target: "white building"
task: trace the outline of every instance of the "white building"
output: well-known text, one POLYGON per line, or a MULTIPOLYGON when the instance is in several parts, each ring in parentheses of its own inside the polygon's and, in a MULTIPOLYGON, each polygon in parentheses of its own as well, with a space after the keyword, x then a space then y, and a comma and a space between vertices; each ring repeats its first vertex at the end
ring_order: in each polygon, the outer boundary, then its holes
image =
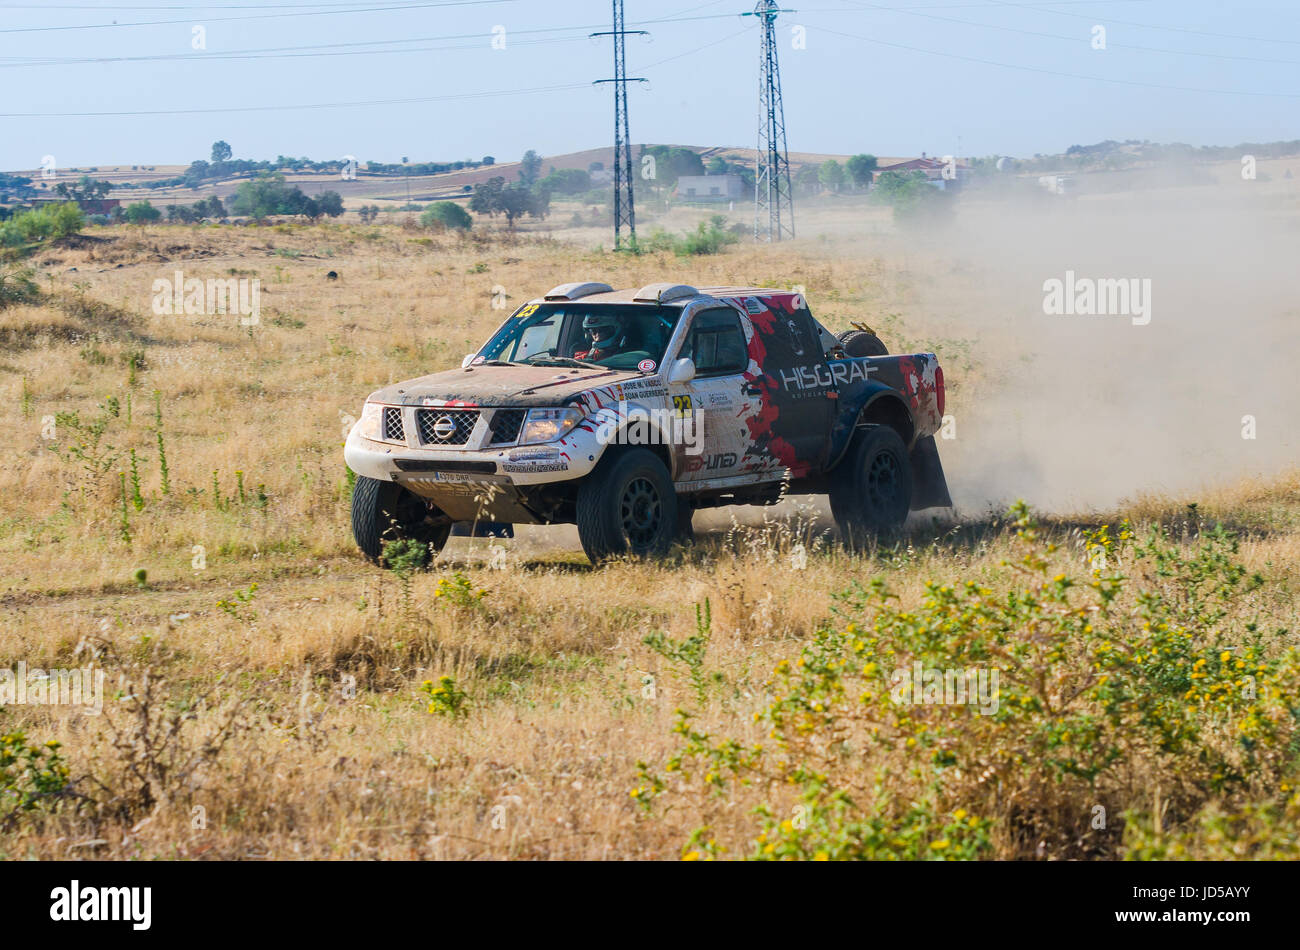
POLYGON ((678 180, 675 194, 679 201, 690 202, 713 202, 722 203, 745 198, 744 180, 738 175, 727 174, 725 175, 681 176, 678 180))

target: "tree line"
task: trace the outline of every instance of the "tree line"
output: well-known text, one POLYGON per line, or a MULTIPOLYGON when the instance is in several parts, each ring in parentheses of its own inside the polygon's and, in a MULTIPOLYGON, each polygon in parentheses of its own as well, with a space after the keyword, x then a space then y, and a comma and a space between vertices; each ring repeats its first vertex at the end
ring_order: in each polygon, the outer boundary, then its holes
MULTIPOLYGON (((213 144, 209 158, 194 160, 180 176, 154 183, 128 184, 120 187, 187 187, 194 189, 209 181, 226 179, 242 175, 272 173, 285 171, 342 174, 352 163, 345 158, 316 161, 305 157, 297 158, 280 155, 274 161, 234 159, 232 147, 222 139, 213 144)), ((385 176, 433 175, 494 165, 495 157, 485 156, 480 160, 469 159, 451 162, 426 162, 409 164, 405 158, 400 164, 371 161, 355 163, 358 171, 363 164, 366 175, 385 176)))

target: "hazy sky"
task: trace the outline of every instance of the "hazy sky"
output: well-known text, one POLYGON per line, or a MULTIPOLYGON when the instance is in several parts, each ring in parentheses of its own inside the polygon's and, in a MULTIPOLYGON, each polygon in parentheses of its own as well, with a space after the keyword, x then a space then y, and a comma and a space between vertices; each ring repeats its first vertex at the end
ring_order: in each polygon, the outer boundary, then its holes
MULTIPOLYGON (((60 166, 182 163, 208 155, 213 140, 226 139, 238 158, 271 159, 278 155, 386 160, 516 159, 527 147, 548 154, 606 145, 612 140, 612 89, 589 84, 612 73, 612 41, 587 36, 610 25, 608 0, 427 0, 221 0, 204 6, 183 0, 50 0, 43 2, 0 0, 0 169, 33 169, 47 153, 60 166), (351 107, 300 107, 363 102, 351 107)), ((1028 155, 1111 138, 1215 144, 1300 138, 1300 5, 1294 0, 1125 0, 1017 3, 991 0, 790 0, 777 25, 790 150, 834 153, 1028 155), (1105 49, 1093 49, 1097 26, 1105 27, 1105 49)), ((629 26, 652 34, 628 39, 629 74, 651 80, 629 90, 633 142, 753 146, 756 134, 759 35, 750 0, 625 0, 629 26)))

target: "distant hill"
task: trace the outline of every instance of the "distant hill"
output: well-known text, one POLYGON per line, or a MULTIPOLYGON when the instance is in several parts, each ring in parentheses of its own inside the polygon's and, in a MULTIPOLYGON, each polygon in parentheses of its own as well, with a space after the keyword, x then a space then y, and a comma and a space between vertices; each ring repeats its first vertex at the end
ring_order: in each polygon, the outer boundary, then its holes
MULTIPOLYGON (((1009 172, 1029 176, 1046 173, 1135 172, 1154 166, 1179 165, 1198 166, 1238 159, 1248 154, 1264 160, 1300 155, 1300 141, 1244 144, 1230 147, 1108 140, 1092 145, 1075 145, 1061 153, 1010 159, 1009 172)), ((500 175, 513 182, 519 176, 519 161, 477 166, 438 174, 376 174, 361 164, 356 180, 344 180, 338 172, 282 169, 287 181, 312 196, 328 190, 337 191, 351 207, 367 202, 398 203, 467 198, 474 186, 500 175)), ((126 202, 146 199, 155 205, 186 204, 214 195, 226 199, 244 182, 259 174, 252 171, 206 180, 196 188, 176 183, 192 166, 162 165, 156 166, 95 166, 61 169, 57 181, 68 181, 85 175, 114 184, 111 196, 126 202)), ((595 162, 612 169, 613 147, 607 146, 542 157, 542 175, 551 170, 588 169, 595 162)), ((663 144, 693 150, 706 162, 715 157, 746 165, 755 163, 756 149, 748 147, 663 144)), ((789 156, 792 172, 833 159, 843 162, 850 156, 842 154, 791 152, 789 156)), ((31 179, 35 195, 50 193, 55 182, 41 178, 38 170, 18 170, 11 174, 31 179)), ((876 156, 883 168, 918 156, 876 156)), ((976 168, 992 167, 1000 156, 971 159, 976 168)), ((635 145, 633 154, 639 154, 642 145, 635 145)))
MULTIPOLYGON (((362 163, 355 180, 343 180, 339 173, 283 170, 286 180, 312 196, 326 190, 336 191, 350 204, 366 201, 411 201, 422 202, 466 197, 473 187, 499 175, 514 181, 519 175, 520 163, 515 161, 433 175, 374 175, 362 163)), ((253 172, 208 181, 196 188, 168 183, 182 176, 189 166, 177 165, 150 166, 100 166, 60 170, 59 182, 85 175, 114 184, 112 196, 127 201, 147 200, 156 205, 185 204, 214 195, 224 199, 233 194, 241 183, 256 176, 253 172)), ((610 146, 541 157, 543 176, 552 168, 587 170, 595 162, 612 169, 614 149, 610 146)), ((672 146, 692 149, 706 161, 717 156, 733 162, 754 163, 756 149, 718 146, 672 146)), ((841 155, 790 152, 792 172, 810 163, 819 164, 829 159, 844 160, 849 156, 841 155)), ((14 173, 31 178, 37 191, 50 190, 54 183, 41 178, 38 171, 27 170, 14 173)), ((881 158, 882 164, 903 160, 881 158)), ((640 145, 635 145, 633 154, 639 154, 640 145)))

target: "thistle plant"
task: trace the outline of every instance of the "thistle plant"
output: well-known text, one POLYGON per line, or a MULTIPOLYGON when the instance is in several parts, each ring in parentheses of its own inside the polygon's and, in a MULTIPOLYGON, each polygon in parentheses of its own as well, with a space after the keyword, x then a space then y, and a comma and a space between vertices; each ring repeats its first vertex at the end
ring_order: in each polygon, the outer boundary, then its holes
POLYGON ((170 485, 168 464, 166 455, 162 423, 161 392, 156 390, 153 392, 155 403, 155 432, 158 449, 161 480, 161 494, 170 495, 170 485))
POLYGON ((132 542, 132 536, 130 531, 127 498, 126 474, 119 471, 120 491, 120 511, 119 534, 124 543, 129 546, 132 542))
POLYGON ((132 492, 132 503, 137 511, 142 511, 145 506, 145 500, 141 492, 141 484, 137 456, 134 448, 129 449, 130 465, 130 472, 132 492))
POLYGON ((430 553, 427 545, 415 539, 407 538, 394 541, 385 541, 382 551, 382 559, 401 584, 403 605, 402 611, 404 620, 408 622, 412 619, 412 602, 411 593, 412 577, 415 572, 424 568, 430 560, 430 553))

